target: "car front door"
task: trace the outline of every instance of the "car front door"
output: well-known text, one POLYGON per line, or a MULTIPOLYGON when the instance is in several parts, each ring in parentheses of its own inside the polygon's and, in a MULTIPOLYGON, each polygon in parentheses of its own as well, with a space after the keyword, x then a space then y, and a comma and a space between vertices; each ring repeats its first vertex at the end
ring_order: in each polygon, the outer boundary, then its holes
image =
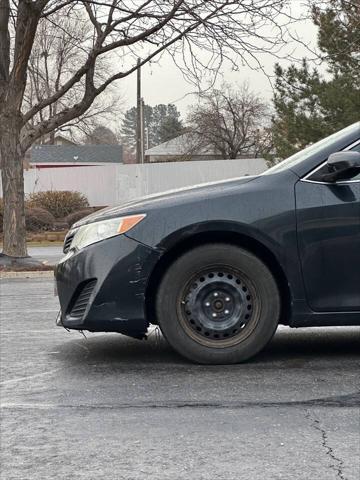
MULTIPOLYGON (((315 171, 296 183, 295 191, 296 197, 298 240, 298 246, 308 304, 312 310, 319 312, 360 311, 360 175, 350 180, 329 184, 317 180, 318 176, 315 171)), ((358 142, 349 150, 360 151, 360 143, 358 142)))

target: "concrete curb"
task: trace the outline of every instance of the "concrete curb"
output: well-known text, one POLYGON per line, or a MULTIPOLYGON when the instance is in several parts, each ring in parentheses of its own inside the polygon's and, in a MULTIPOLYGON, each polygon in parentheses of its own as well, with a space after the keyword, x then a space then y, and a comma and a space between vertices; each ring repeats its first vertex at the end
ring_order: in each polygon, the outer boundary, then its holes
POLYGON ((44 242, 51 243, 63 243, 66 235, 68 231, 57 231, 59 232, 54 231, 56 232, 51 232, 31 233, 27 233, 26 237, 28 242, 40 242, 38 243, 44 242))
MULTIPOLYGON (((64 231, 47 231, 36 233, 27 232, 26 235, 27 243, 37 243, 42 244, 40 243, 53 244, 63 244, 66 235, 68 230, 64 231)), ((3 233, 0 236, 0 242, 2 245, 3 239, 3 233)))
POLYGON ((15 272, 0 272, 0 279, 4 279, 23 278, 52 278, 54 277, 54 273, 51 269, 50 271, 31 271, 25 272, 27 271, 15 272))

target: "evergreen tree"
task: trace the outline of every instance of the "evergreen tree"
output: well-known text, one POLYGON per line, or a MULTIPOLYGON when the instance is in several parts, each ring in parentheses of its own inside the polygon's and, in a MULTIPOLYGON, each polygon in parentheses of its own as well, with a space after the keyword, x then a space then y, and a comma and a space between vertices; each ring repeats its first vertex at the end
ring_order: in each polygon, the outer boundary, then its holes
MULTIPOLYGON (((150 148, 177 136, 183 132, 183 127, 179 112, 176 106, 172 104, 165 105, 163 104, 153 106, 145 105, 144 114, 144 119, 146 134, 150 148)), ((128 146, 129 149, 135 152, 136 148, 136 130, 137 114, 136 107, 133 107, 125 113, 122 125, 122 134, 124 143, 128 146)))
POLYGON ((177 108, 174 104, 168 104, 167 106, 163 105, 159 105, 158 107, 162 107, 162 113, 158 120, 156 130, 157 128, 157 137, 158 143, 162 143, 170 140, 182 134, 184 130, 180 115, 180 113, 177 108))
POLYGON ((126 111, 122 122, 121 135, 122 133, 123 143, 131 150, 135 150, 136 146, 136 109, 137 108, 133 107, 126 111))
POLYGON ((182 123, 180 119, 172 115, 168 115, 163 118, 158 127, 158 137, 159 143, 166 142, 182 134, 184 130, 182 123))
MULTIPOLYGON (((125 144, 130 152, 134 153, 136 150, 136 142, 137 120, 137 111, 136 107, 132 107, 132 108, 126 111, 124 117, 122 124, 121 132, 124 144, 125 144)), ((149 132, 149 127, 152 123, 152 107, 148 105, 145 105, 144 112, 144 119, 145 127, 149 132)))
POLYGON ((273 122, 273 139, 277 156, 283 158, 328 135, 360 119, 360 0, 329 0, 325 8, 318 5, 313 6, 312 13, 313 21, 318 27, 318 46, 321 53, 322 62, 326 62, 327 72, 326 78, 322 76, 316 68, 311 69, 305 59, 300 67, 292 65, 285 70, 277 64, 275 68, 276 77, 274 103, 276 113, 273 122))

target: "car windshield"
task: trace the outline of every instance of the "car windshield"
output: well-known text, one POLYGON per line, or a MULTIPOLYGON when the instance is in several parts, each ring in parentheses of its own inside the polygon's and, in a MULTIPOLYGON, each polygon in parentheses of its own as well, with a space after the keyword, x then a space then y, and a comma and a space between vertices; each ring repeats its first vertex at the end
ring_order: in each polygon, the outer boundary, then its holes
POLYGON ((272 167, 263 173, 265 175, 277 173, 286 169, 290 169, 294 166, 300 163, 307 158, 312 155, 325 148, 335 142, 340 138, 345 135, 349 134, 353 132, 360 131, 359 123, 355 123, 319 141, 300 151, 272 167))

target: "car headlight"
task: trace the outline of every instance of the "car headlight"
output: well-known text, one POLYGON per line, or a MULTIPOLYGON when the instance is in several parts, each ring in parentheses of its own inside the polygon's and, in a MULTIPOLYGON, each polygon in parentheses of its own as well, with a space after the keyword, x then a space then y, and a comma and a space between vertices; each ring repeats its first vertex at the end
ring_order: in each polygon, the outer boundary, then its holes
POLYGON ((134 215, 114 218, 85 225, 79 227, 76 232, 71 244, 71 249, 81 249, 89 245, 100 241, 109 238, 126 233, 147 216, 144 213, 139 215, 134 215))

